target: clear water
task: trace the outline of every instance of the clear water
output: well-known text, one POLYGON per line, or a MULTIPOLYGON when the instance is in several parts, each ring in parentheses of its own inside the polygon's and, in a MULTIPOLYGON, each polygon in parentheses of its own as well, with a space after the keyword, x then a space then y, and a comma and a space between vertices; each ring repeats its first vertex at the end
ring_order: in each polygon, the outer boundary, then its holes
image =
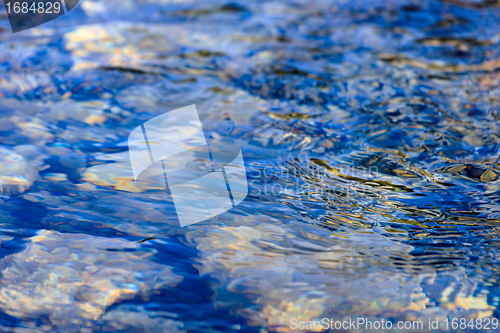
POLYGON ((346 329, 345 332, 499 332, 500 327, 478 328, 477 321, 498 319, 499 313, 500 129, 499 69, 500 11, 495 2, 458 0, 434 1, 268 1, 229 3, 223 1, 111 0, 82 2, 70 13, 48 24, 12 35, 5 13, 1 14, 0 53, 0 217, 0 332, 290 332, 292 321, 365 319, 425 323, 424 329, 346 329), (233 137, 242 149, 247 166, 250 194, 238 207, 211 220, 183 228, 178 226, 172 201, 161 192, 145 192, 135 187, 128 160, 127 137, 135 127, 161 113, 195 103, 208 135, 233 137), (474 326, 450 327, 453 320, 473 320, 474 326), (427 326, 436 320, 441 324, 436 328, 427 326))

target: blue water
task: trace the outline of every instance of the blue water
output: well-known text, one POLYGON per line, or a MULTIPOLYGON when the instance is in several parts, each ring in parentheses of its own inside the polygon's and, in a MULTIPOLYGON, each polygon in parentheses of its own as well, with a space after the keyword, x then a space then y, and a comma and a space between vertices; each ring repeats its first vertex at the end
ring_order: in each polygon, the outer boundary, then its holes
POLYGON ((500 332, 499 307, 500 137, 499 69, 500 9, 496 1, 257 1, 253 2, 141 0, 137 1, 81 1, 75 9, 50 23, 13 35, 4 11, 0 16, 0 332, 320 332, 328 329, 305 327, 310 321, 383 320, 392 324, 391 329, 347 328, 338 332, 500 332), (133 129, 157 115, 195 103, 207 137, 232 139, 242 148, 250 191, 242 204, 210 220, 184 227, 178 224, 172 199, 162 191, 143 191, 134 184, 126 140, 133 129), (397 328, 398 323, 424 323, 415 329, 397 328))

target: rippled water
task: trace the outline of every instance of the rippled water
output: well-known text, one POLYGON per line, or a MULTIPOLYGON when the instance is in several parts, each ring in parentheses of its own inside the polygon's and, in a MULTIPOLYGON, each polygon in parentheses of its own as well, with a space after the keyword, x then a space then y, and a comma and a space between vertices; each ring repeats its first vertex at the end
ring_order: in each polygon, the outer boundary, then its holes
POLYGON ((224 1, 111 0, 81 1, 76 9, 51 23, 12 35, 5 12, 0 13, 0 186, 1 190, 0 332, 260 332, 291 331, 290 320, 367 318, 394 322, 423 320, 427 327, 417 332, 498 332, 500 328, 427 329, 429 320, 499 318, 500 144, 500 10, 496 1, 317 1, 301 0, 228 3, 224 1), (135 127, 161 113, 195 103, 205 128, 211 137, 231 136, 240 145, 247 165, 250 194, 241 205, 211 220, 183 228, 179 227, 171 200, 160 192, 145 192, 133 184, 126 139, 135 127))

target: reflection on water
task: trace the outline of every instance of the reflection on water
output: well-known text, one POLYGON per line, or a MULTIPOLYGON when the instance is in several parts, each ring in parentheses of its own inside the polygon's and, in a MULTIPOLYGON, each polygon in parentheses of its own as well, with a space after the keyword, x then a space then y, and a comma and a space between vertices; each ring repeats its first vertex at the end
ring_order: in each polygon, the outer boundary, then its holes
MULTIPOLYGON (((250 2, 145 0, 141 1, 82 1, 76 9, 51 23, 12 35, 5 15, 1 16, 0 51, 0 217, 0 323, 4 332, 176 332, 291 331, 290 321, 356 318, 423 321, 427 324, 421 332, 453 332, 461 329, 427 328, 429 320, 499 318, 500 284, 498 280, 500 203, 500 60, 500 9, 490 1, 310 1, 250 2), (134 184, 126 140, 132 129, 164 112, 195 103, 207 135, 217 139, 230 135, 241 148, 247 165, 250 194, 239 206, 208 221, 180 229, 171 198, 161 191, 141 189, 134 184)), ((496 332, 469 326, 460 331, 496 332)))

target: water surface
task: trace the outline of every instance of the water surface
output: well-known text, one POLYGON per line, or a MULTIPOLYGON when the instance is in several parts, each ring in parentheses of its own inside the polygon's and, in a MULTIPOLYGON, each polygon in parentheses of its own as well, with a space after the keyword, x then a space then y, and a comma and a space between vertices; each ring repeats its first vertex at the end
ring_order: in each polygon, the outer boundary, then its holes
POLYGON ((258 1, 254 2, 137 0, 82 1, 72 12, 38 28, 12 34, 4 11, 0 21, 0 217, 0 331, 13 332, 289 332, 291 320, 367 318, 372 320, 425 321, 425 332, 496 332, 495 328, 428 329, 428 321, 500 317, 499 309, 500 135, 499 73, 500 9, 492 1, 258 1), (247 166, 250 194, 239 206, 211 220, 183 228, 179 227, 171 199, 159 190, 146 192, 134 185, 126 139, 134 128, 157 115, 191 104, 196 105, 208 137, 231 137, 241 147, 247 166))

